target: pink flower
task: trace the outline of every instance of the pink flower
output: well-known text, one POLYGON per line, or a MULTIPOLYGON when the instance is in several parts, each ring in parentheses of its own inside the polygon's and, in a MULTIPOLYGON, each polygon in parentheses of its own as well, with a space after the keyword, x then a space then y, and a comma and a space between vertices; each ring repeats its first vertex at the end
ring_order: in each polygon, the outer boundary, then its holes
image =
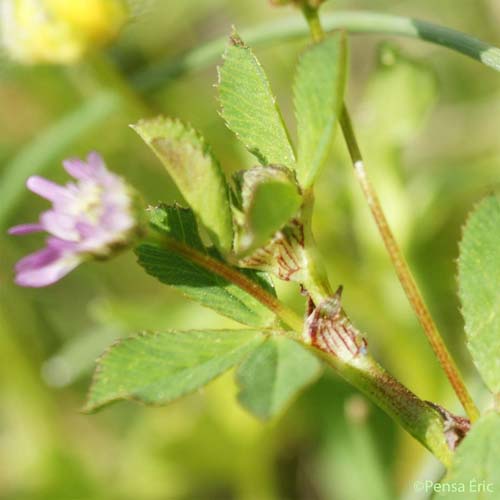
POLYGON ((46 241, 46 247, 20 260, 16 265, 16 284, 27 287, 42 287, 55 283, 84 261, 94 257, 107 257, 117 248, 127 245, 137 230, 137 221, 134 215, 134 199, 132 191, 122 178, 109 171, 100 155, 94 152, 88 155, 87 162, 77 159, 70 159, 63 162, 64 168, 77 182, 71 182, 61 186, 41 177, 33 176, 27 180, 27 186, 31 191, 52 202, 52 208, 42 213, 38 222, 14 226, 9 230, 9 234, 18 235, 45 230, 50 235, 46 241))

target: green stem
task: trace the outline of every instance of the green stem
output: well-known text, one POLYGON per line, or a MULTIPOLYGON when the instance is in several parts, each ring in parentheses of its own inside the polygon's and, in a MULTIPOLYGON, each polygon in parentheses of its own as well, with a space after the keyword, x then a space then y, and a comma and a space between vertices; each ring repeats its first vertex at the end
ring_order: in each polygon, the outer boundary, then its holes
MULTIPOLYGON (((405 429, 425 446, 446 465, 450 464, 452 451, 447 444, 443 419, 437 411, 418 398, 389 374, 368 354, 358 356, 347 363, 334 356, 304 344, 316 354, 320 356, 346 380, 356 387, 392 417, 405 429)), ((237 270, 220 261, 199 252, 171 238, 162 239, 162 244, 190 261, 207 269, 242 288, 271 310, 284 322, 297 332, 301 332, 303 323, 300 317, 250 279, 237 270)))
POLYGON ((459 370, 445 344, 417 285, 404 256, 392 232, 375 190, 368 177, 354 132, 347 108, 345 106, 339 119, 353 165, 355 173, 386 248, 400 282, 436 356, 471 421, 477 420, 479 413, 460 374, 459 370))
POLYGON ((376 192, 366 172, 360 150, 353 130, 351 121, 345 105, 340 117, 340 122, 357 178, 372 214, 401 284, 415 313, 419 320, 430 344, 458 397, 471 421, 478 419, 479 413, 465 385, 457 366, 447 348, 432 317, 402 252, 398 245, 390 227, 376 192))
POLYGON ((308 189, 304 194, 304 200, 302 208, 302 219, 304 230, 304 251, 307 261, 303 285, 308 292, 315 304, 318 304, 327 298, 333 296, 333 291, 326 275, 326 271, 319 255, 312 230, 312 219, 314 204, 314 194, 312 189, 308 189))
MULTIPOLYGON (((342 361, 338 358, 308 345, 302 344, 325 360, 331 366, 347 381, 357 388, 392 417, 446 465, 450 465, 452 452, 447 443, 443 418, 437 411, 421 400, 384 370, 369 354, 357 356, 348 362, 342 361)), ((161 244, 190 261, 205 268, 242 288, 271 310, 285 323, 300 333, 303 327, 302 319, 278 300, 236 269, 220 261, 199 252, 171 238, 161 237, 161 244)))
MULTIPOLYGON (((350 361, 340 360, 330 353, 322 352, 322 356, 346 379, 363 392, 447 465, 451 462, 451 451, 446 439, 446 431, 442 417, 425 402, 418 398, 389 374, 368 354, 354 356, 350 361)), ((415 282, 389 227, 377 196, 366 175, 361 156, 352 127, 346 106, 344 105, 341 113, 340 122, 359 181, 390 256, 396 269, 399 278, 436 354, 471 420, 477 418, 478 412, 467 390, 458 370, 441 337, 419 292, 415 282)), ((311 35, 315 43, 321 42, 325 35, 319 19, 318 9, 304 6, 302 10, 310 29, 311 35)))
POLYGON ((356 356, 350 363, 346 363, 335 357, 311 347, 312 351, 321 357, 343 378, 359 390, 403 427, 408 432, 420 442, 446 466, 450 465, 453 454, 447 442, 445 424, 443 418, 437 411, 424 401, 420 399, 393 377, 369 355, 356 356))
MULTIPOLYGON (((340 117, 340 124, 351 158, 357 178, 394 267, 398 277, 411 305, 423 328, 429 342, 459 399, 471 421, 475 421, 479 416, 479 412, 471 397, 455 362, 448 350, 418 288, 416 282, 391 230, 375 190, 369 179, 365 169, 362 157, 354 132, 347 108, 344 104, 340 117)), ((303 7, 303 13, 309 25, 312 37, 316 43, 321 41, 325 36, 320 22, 317 8, 303 7)))
POLYGON ((302 7, 302 12, 308 24, 310 33, 311 33, 314 42, 317 43, 321 41, 324 37, 324 31, 318 15, 318 7, 314 8, 305 3, 302 7))
MULTIPOLYGON (((478 39, 458 31, 421 20, 366 11, 337 11, 321 17, 325 31, 343 29, 353 34, 375 34, 406 37, 421 40, 445 47, 467 56, 495 70, 500 72, 500 49, 478 39)), ((170 58, 159 62, 146 69, 139 72, 132 77, 132 85, 144 91, 150 91, 163 86, 168 80, 190 72, 200 70, 219 60, 227 42, 228 37, 224 36, 211 41, 180 56, 174 60, 170 58)), ((305 37, 309 34, 309 30, 302 17, 292 16, 291 17, 267 23, 245 30, 241 34, 246 43, 254 47, 274 45, 278 42, 305 37)))
MULTIPOLYGON (((360 150, 354 132, 347 108, 344 104, 340 117, 340 124, 351 158, 357 178, 394 267, 398 277, 411 305, 423 328, 428 340, 462 405, 471 421, 475 421, 479 416, 479 412, 471 397, 455 362, 448 350, 418 288, 415 280, 390 228, 376 192, 367 175, 360 150)), ((309 25, 312 37, 316 43, 321 41, 325 35, 319 17, 317 8, 303 7, 303 13, 309 25)))
MULTIPOLYGON (((393 378, 369 356, 363 356, 356 363, 346 364, 321 351, 320 355, 346 379, 363 392, 395 419, 446 464, 450 462, 451 452, 445 440, 443 420, 435 410, 419 399, 393 378)), ((429 23, 408 18, 365 12, 336 12, 324 18, 325 25, 327 30, 343 28, 352 33, 365 33, 403 36, 420 39, 444 46, 473 58, 500 72, 500 50, 481 41, 459 32, 429 23)), ((164 61, 132 77, 134 86, 143 90, 153 90, 164 85, 167 80, 188 72, 204 68, 218 59, 226 43, 226 37, 221 37, 172 61, 164 61)), ((293 18, 266 24, 242 33, 246 42, 254 46, 270 45, 278 41, 299 38, 307 35, 308 29, 300 18, 293 18)), ((218 263, 221 267, 214 271, 238 284, 258 298, 253 292, 251 283, 240 283, 233 281, 229 266, 218 263)), ((299 332, 302 322, 294 312, 282 314, 277 313, 283 320, 299 332)), ((261 302, 272 307, 276 307, 267 298, 263 297, 261 302)), ((319 30, 313 29, 318 40, 319 30)), ((278 308, 284 306, 277 301, 278 308)), ((185 256, 192 259, 188 252, 185 256)))

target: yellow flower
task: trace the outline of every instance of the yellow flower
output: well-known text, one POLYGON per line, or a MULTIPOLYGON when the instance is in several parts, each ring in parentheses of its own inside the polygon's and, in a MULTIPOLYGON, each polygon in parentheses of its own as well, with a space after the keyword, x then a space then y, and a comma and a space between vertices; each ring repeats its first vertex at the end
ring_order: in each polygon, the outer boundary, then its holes
POLYGON ((2 43, 12 58, 25 63, 73 63, 89 50, 104 44, 114 38, 127 19, 128 12, 125 0, 0 0, 0 24, 2 43))

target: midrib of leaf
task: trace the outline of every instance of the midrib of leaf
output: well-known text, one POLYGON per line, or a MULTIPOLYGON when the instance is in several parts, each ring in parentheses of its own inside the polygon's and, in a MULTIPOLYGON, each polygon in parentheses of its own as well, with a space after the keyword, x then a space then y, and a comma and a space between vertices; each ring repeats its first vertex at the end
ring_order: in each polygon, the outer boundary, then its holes
POLYGON ((251 295, 267 308, 273 312, 287 325, 297 332, 302 331, 302 321, 298 315, 253 281, 235 269, 214 258, 180 242, 170 237, 163 237, 161 242, 169 249, 205 269, 206 269, 232 283, 251 295))
MULTIPOLYGON (((183 271, 183 276, 189 278, 193 283, 198 281, 201 272, 208 276, 214 281, 207 290, 211 300, 211 305, 203 304, 206 306, 211 307, 220 312, 226 302, 225 298, 220 296, 216 293, 211 293, 212 289, 223 289, 226 295, 243 311, 251 316, 256 313, 243 298, 232 292, 231 287, 225 286, 229 283, 234 288, 241 290, 241 287, 236 287, 230 282, 212 271, 193 262, 177 252, 173 252, 170 250, 174 255, 182 261, 183 271)), ((149 273, 163 281, 156 271, 162 271, 166 270, 175 272, 176 268, 174 264, 168 266, 162 257, 164 255, 165 247, 146 245, 142 245, 142 254, 147 251, 148 259, 152 257, 159 262, 155 265, 150 267, 149 273)), ((189 298, 193 298, 191 294, 183 291, 181 286, 181 293, 189 298)), ((233 319, 240 320, 230 315, 233 319)), ((249 294, 245 294, 248 299, 249 294)), ((200 249, 200 253, 204 251, 200 249)))
MULTIPOLYGON (((245 139, 240 132, 234 132, 236 136, 240 139, 251 153, 256 155, 263 165, 264 164, 269 163, 267 157, 261 153, 261 151, 245 139)), ((276 102, 273 102, 280 122, 283 128, 284 134, 288 140, 290 148, 290 155, 294 160, 295 154, 290 135, 283 118, 281 112, 277 107, 276 102)), ((245 125, 248 123, 255 123, 256 121, 255 117, 247 111, 243 112, 240 111, 242 118, 232 118, 231 121, 233 127, 236 125, 245 125)), ((226 90, 225 93, 231 95, 250 106, 253 104, 241 95, 226 90)), ((260 133, 256 134, 254 133, 254 138, 260 139, 256 143, 264 142, 270 138, 269 137, 260 133)), ((277 137, 280 132, 273 126, 273 132, 277 137)))

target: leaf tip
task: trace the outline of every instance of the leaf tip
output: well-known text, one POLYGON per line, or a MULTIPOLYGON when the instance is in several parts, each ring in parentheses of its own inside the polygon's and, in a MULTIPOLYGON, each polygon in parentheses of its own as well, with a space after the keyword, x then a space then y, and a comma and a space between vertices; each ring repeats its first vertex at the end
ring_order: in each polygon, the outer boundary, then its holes
POLYGON ((162 115, 158 115, 150 118, 143 118, 135 123, 129 125, 147 144, 151 144, 154 139, 159 135, 161 130, 170 125, 176 122, 175 121, 162 115))
POLYGON ((246 46, 239 34, 238 34, 234 25, 233 24, 231 33, 229 37, 229 45, 237 47, 246 48, 246 46))

